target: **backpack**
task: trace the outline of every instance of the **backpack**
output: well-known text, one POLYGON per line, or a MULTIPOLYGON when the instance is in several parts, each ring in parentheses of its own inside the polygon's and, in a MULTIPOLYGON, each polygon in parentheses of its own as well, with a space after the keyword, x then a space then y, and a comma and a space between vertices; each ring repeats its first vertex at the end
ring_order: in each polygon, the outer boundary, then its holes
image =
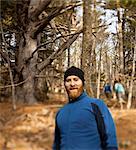
POLYGON ((100 137, 101 142, 101 146, 104 150, 106 148, 107 142, 106 142, 108 137, 107 137, 105 125, 103 117, 101 112, 97 104, 93 103, 91 103, 92 107, 95 117, 97 125, 98 130, 100 137))

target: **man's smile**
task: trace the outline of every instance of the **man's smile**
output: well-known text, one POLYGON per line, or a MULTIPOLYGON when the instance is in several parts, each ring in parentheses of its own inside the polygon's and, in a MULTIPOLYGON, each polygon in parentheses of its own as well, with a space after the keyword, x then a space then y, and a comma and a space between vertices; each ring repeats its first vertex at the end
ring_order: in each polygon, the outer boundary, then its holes
POLYGON ((68 90, 72 91, 73 90, 77 90, 79 88, 71 88, 68 90))

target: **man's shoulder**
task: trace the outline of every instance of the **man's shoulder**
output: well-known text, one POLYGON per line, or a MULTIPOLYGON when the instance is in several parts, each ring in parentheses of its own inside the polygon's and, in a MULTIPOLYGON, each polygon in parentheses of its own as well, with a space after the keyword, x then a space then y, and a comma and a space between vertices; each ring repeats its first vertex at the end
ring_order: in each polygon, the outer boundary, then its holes
POLYGON ((88 95, 87 99, 91 102, 94 103, 99 104, 103 103, 103 100, 101 99, 90 97, 88 95))
POLYGON ((88 97, 87 100, 90 104, 91 103, 95 104, 99 107, 101 108, 105 106, 106 105, 104 101, 101 99, 96 98, 88 97))
POLYGON ((58 109, 57 114, 60 112, 65 111, 63 110, 67 109, 69 103, 68 103, 66 104, 65 104, 59 108, 59 111, 58 109))

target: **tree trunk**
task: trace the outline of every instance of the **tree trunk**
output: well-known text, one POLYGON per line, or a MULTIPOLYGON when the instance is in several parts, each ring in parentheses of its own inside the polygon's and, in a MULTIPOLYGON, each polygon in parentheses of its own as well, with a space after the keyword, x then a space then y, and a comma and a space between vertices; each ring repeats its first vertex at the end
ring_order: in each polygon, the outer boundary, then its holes
MULTIPOLYGON (((133 82, 135 74, 135 69, 136 55, 136 42, 135 40, 134 43, 134 53, 133 60, 132 71, 130 83, 129 93, 128 98, 127 108, 130 109, 132 103, 132 99, 133 85, 134 83, 133 82)), ((136 27, 135 29, 135 39, 136 41, 136 27)))
POLYGON ((92 92, 93 94, 91 87, 91 77, 90 64, 92 49, 92 15, 91 0, 83 0, 83 42, 82 46, 81 63, 81 67, 85 73, 85 75, 86 85, 85 83, 87 93, 91 96, 92 96, 92 92))
POLYGON ((100 54, 99 58, 100 56, 98 66, 98 71, 97 84, 97 98, 101 97, 100 96, 100 86, 101 72, 101 61, 102 61, 101 57, 102 51, 102 47, 100 50, 100 54))
POLYGON ((121 73, 123 74, 124 72, 124 60, 123 45, 123 37, 122 22, 122 13, 124 12, 121 11, 120 4, 120 0, 115 1, 117 2, 117 9, 118 23, 118 28, 117 26, 118 32, 118 37, 119 45, 118 43, 119 54, 119 58, 120 72, 121 73))
POLYGON ((24 35, 25 39, 24 43, 26 41, 25 45, 24 47, 22 41, 21 41, 19 49, 19 53, 17 63, 18 69, 20 73, 20 77, 22 77, 18 80, 21 82, 23 82, 21 86, 16 88, 18 89, 16 91, 17 99, 20 100, 22 102, 32 103, 36 102, 36 99, 34 93, 35 93, 34 88, 35 87, 34 83, 36 72, 37 54, 34 55, 33 58, 28 61, 26 60, 32 55, 33 51, 37 48, 37 40, 30 37, 30 33, 28 33, 24 35))
MULTIPOLYGON (((96 14, 97 16, 96 9, 96 0, 93 0, 93 6, 92 13, 94 17, 94 22, 93 20, 92 25, 93 31, 91 31, 95 33, 95 36, 92 36, 93 41, 92 45, 92 49, 91 62, 91 69, 90 67, 91 71, 91 76, 93 76, 93 78, 91 78, 91 85, 92 87, 96 85, 97 79, 97 75, 96 77, 97 71, 96 56, 96 52, 97 38, 97 32, 95 28, 97 25, 98 27, 97 23, 97 19, 96 14)), ((94 93, 96 93, 96 89, 95 87, 93 90, 92 88, 93 93, 93 97, 95 95, 96 96, 96 94, 95 94, 94 93)))

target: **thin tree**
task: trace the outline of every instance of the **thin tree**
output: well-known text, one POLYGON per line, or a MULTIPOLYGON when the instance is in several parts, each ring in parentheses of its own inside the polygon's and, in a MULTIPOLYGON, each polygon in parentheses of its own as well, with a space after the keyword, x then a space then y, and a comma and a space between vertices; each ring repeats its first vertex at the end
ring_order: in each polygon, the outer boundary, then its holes
POLYGON ((93 92, 92 93, 91 84, 91 74, 90 63, 92 51, 92 44, 93 46, 92 37, 92 9, 91 0, 83 0, 83 42, 82 46, 81 63, 81 67, 85 73, 86 87, 87 93, 91 96, 93 92))
POLYGON ((117 10, 118 24, 117 28, 118 30, 118 43, 119 57, 120 72, 121 73, 123 74, 124 72, 124 60, 123 45, 123 32, 122 28, 123 26, 122 21, 122 17, 123 15, 122 14, 123 12, 120 6, 120 0, 116 0, 117 6, 117 10))
POLYGON ((98 65, 98 71, 97 84, 97 98, 101 97, 100 96, 100 86, 101 72, 101 68, 102 58, 101 54, 102 56, 102 49, 101 47, 100 51, 98 65))
POLYGON ((132 104, 132 95, 134 83, 133 80, 134 82, 135 70, 136 62, 135 64, 136 60, 136 26, 135 28, 135 35, 134 40, 135 38, 134 43, 134 49, 133 60, 132 71, 130 83, 129 90, 128 101, 127 105, 127 109, 130 109, 132 104))

